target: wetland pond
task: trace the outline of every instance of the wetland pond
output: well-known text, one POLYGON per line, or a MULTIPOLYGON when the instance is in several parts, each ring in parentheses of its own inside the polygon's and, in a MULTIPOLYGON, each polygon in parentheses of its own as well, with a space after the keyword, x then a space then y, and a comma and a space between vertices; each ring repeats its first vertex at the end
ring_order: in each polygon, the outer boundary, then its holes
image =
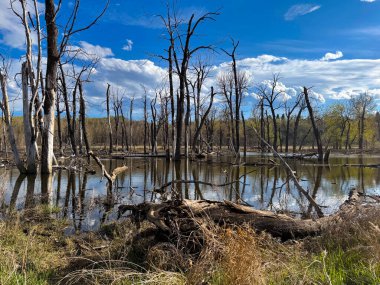
MULTIPOLYGON (((127 158, 123 160, 101 160, 110 172, 115 168, 125 164, 130 168, 117 177, 112 192, 107 190, 107 180, 103 178, 99 167, 94 164, 95 174, 76 173, 65 170, 56 170, 52 176, 41 179, 41 175, 24 177, 20 176, 17 169, 0 168, 0 218, 5 219, 10 210, 21 210, 31 208, 39 204, 48 204, 54 217, 70 219, 70 225, 66 232, 97 230, 102 224, 117 219, 118 213, 117 209, 120 204, 137 204, 145 201, 158 202, 174 197, 189 199, 228 200, 246 203, 258 209, 286 212, 296 216, 311 217, 315 215, 314 210, 304 195, 297 191, 292 182, 288 182, 288 174, 282 166, 236 166, 232 164, 233 158, 228 156, 219 156, 210 161, 198 161, 182 160, 179 166, 163 158, 127 158), (193 183, 175 183, 160 193, 151 191, 173 180, 191 180, 193 183), (214 185, 208 185, 197 182, 206 182, 214 185), (225 187, 215 185, 227 184, 225 187)), ((343 165, 366 164, 380 164, 380 155, 332 155, 329 164, 319 165, 311 160, 287 160, 300 179, 301 184, 322 208, 325 214, 334 213, 347 198, 349 192, 353 187, 368 194, 380 195, 380 168, 367 168, 343 165)), ((268 162, 273 156, 265 156, 250 152, 247 156, 247 165, 259 162, 268 162)))

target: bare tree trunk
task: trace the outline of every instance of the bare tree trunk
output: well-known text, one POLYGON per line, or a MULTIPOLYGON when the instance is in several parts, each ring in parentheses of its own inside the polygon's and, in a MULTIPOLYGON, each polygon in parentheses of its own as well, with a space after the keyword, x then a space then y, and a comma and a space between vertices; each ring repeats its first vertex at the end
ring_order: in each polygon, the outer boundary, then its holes
POLYGON ((27 173, 27 171, 20 157, 15 138, 13 127, 11 123, 11 116, 9 106, 9 99, 7 91, 6 78, 6 77, 1 71, 0 74, 0 79, 1 89, 3 97, 3 102, 1 105, 1 109, 3 110, 4 116, 5 126, 6 124, 7 128, 9 143, 11 147, 14 158, 15 164, 19 171, 23 174, 27 173))
POLYGON ((26 166, 28 174, 36 174, 37 170, 36 161, 36 143, 35 138, 33 133, 32 135, 32 129, 30 117, 31 116, 29 107, 30 107, 29 97, 28 84, 28 78, 29 76, 28 71, 27 64, 25 61, 22 65, 22 83, 23 105, 23 113, 24 135, 24 140, 27 159, 26 166))
POLYGON ((69 134, 72 151, 75 156, 77 156, 77 149, 75 135, 75 130, 73 125, 74 123, 71 117, 69 102, 67 85, 66 82, 66 77, 64 72, 62 63, 60 62, 59 61, 61 87, 62 87, 62 93, 64 101, 67 124, 67 129, 69 134))
POLYGON ((286 127, 285 144, 285 152, 288 153, 289 149, 289 143, 290 127, 290 121, 291 117, 290 116, 288 117, 287 115, 286 121, 287 119, 286 123, 286 127))
MULTIPOLYGON (((194 135, 193 140, 192 147, 194 152, 195 152, 197 147, 196 148, 197 141, 199 137, 203 126, 211 110, 213 102, 214 96, 217 94, 213 92, 215 91, 214 90, 212 86, 211 89, 210 101, 209 105, 198 126, 194 135)), ((200 148, 198 151, 200 152, 200 148)))
POLYGON ((86 126, 86 119, 85 106, 85 102, 83 94, 82 86, 82 82, 79 82, 79 86, 80 102, 80 113, 81 127, 85 144, 87 156, 88 156, 88 160, 90 157, 90 151, 91 151, 89 142, 88 137, 86 126))
POLYGON ((58 140, 59 146, 60 156, 63 156, 63 152, 62 135, 61 117, 60 103, 59 96, 58 97, 56 102, 57 118, 57 124, 58 140))
POLYGON ((298 130, 299 124, 301 117, 302 111, 303 113, 303 108, 301 107, 298 113, 294 124, 293 139, 293 153, 297 152, 296 151, 297 141, 298 130))
POLYGON ((317 144, 318 150, 318 160, 319 162, 323 162, 323 148, 319 130, 316 124, 314 116, 312 107, 311 106, 309 98, 308 91, 306 87, 304 87, 304 91, 305 99, 309 113, 314 133, 314 136, 317 144))
POLYGON ((170 142, 169 135, 169 120, 168 103, 168 99, 166 96, 165 100, 164 111, 164 121, 165 119, 164 126, 165 145, 165 147, 166 159, 170 159, 170 145, 169 140, 170 142))
POLYGON ((132 148, 133 142, 133 108, 134 98, 131 98, 130 102, 129 123, 129 135, 130 141, 129 146, 130 144, 130 148, 132 148))
POLYGON ((113 151, 113 139, 112 130, 110 114, 110 85, 109 83, 107 87, 106 98, 106 106, 107 116, 109 132, 109 153, 111 154, 113 151))
POLYGON ((266 119, 267 135, 267 141, 270 145, 271 143, 270 132, 270 128, 269 117, 266 111, 266 119))
POLYGON ((168 55, 169 69, 168 74, 169 72, 169 90, 171 106, 171 130, 172 150, 172 157, 174 157, 175 153, 176 132, 175 127, 175 105, 174 94, 173 73, 173 44, 172 42, 169 48, 168 55))
MULTIPOLYGON (((264 110, 264 98, 260 99, 260 136, 265 139, 265 127, 264 110)), ((260 140, 261 152, 263 152, 265 148, 265 146, 264 142, 260 140)))
POLYGON ((186 86, 186 106, 185 125, 185 157, 188 157, 189 144, 190 136, 190 115, 191 110, 190 103, 190 96, 189 87, 187 83, 186 86))
POLYGON ((57 85, 57 69, 60 56, 57 47, 58 30, 56 26, 56 14, 54 0, 45 0, 45 14, 47 37, 47 54, 46 79, 45 89, 46 87, 46 92, 44 100, 44 131, 42 135, 41 169, 41 173, 48 174, 52 173, 54 142, 54 132, 55 110, 55 105, 57 85))
POLYGON ((147 127, 148 129, 147 122, 148 118, 147 109, 147 95, 145 92, 144 103, 144 154, 146 154, 147 150, 147 127))
POLYGON ((3 135, 2 144, 2 149, 5 153, 6 160, 8 157, 7 141, 6 139, 6 127, 4 115, 4 111, 2 111, 2 137, 3 135))
POLYGON ((277 144, 277 135, 278 130, 276 116, 275 111, 273 105, 272 106, 271 104, 270 109, 272 115, 273 129, 273 147, 276 152, 278 147, 277 144))
POLYGON ((244 161, 246 161, 247 151, 247 139, 246 128, 246 124, 243 112, 241 112, 242 121, 243 125, 243 129, 244 143, 244 161))
POLYGON ((180 74, 180 81, 179 94, 177 94, 177 106, 176 127, 176 147, 175 151, 174 160, 180 160, 181 156, 181 150, 182 138, 183 126, 184 108, 185 88, 186 74, 182 74, 181 76, 180 74))

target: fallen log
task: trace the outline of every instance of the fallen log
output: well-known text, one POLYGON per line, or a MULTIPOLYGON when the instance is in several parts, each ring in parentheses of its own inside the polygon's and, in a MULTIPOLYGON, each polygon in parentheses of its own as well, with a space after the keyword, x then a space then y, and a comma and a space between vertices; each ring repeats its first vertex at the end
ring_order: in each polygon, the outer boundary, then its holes
POLYGON ((380 164, 345 164, 342 166, 347 167, 351 167, 366 168, 380 168, 380 164))
POLYGON ((258 210, 251 207, 245 206, 228 201, 188 200, 176 200, 164 202, 159 204, 149 203, 144 203, 137 205, 123 205, 119 206, 120 215, 130 210, 134 221, 138 224, 142 221, 146 220, 152 223, 163 233, 170 237, 177 238, 189 235, 200 237, 202 228, 215 224, 223 226, 235 226, 248 225, 260 232, 264 231, 283 240, 319 235, 325 229, 332 224, 338 223, 355 217, 358 215, 364 215, 366 211, 372 212, 374 205, 362 205, 362 197, 354 190, 348 200, 343 203, 338 212, 333 215, 324 217, 317 219, 301 219, 268 211, 258 210))
POLYGON ((307 158, 313 158, 313 157, 317 158, 317 153, 315 152, 311 152, 313 153, 304 153, 306 154, 298 153, 291 153, 279 154, 281 157, 289 159, 299 159, 301 160, 307 158))

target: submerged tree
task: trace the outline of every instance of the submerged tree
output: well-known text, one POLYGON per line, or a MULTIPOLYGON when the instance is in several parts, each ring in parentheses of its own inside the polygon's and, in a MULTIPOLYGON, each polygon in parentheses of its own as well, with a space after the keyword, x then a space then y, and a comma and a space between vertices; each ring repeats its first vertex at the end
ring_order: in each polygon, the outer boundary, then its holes
MULTIPOLYGON (((273 142, 272 144, 275 151, 277 151, 278 145, 277 143, 278 139, 278 124, 276 118, 276 110, 280 108, 280 106, 278 103, 280 96, 284 94, 284 90, 279 86, 279 75, 274 73, 272 81, 266 81, 262 83, 259 87, 259 96, 262 98, 263 102, 262 101, 263 106, 268 107, 270 111, 273 127, 273 142)), ((267 127, 269 128, 269 124, 267 127)), ((268 137, 269 139, 269 132, 268 137)))
MULTIPOLYGON (((169 50, 169 58, 167 59, 169 63, 169 77, 172 76, 172 69, 174 68, 178 77, 179 85, 176 100, 176 115, 175 126, 176 132, 175 145, 174 160, 179 160, 181 156, 181 151, 185 110, 185 99, 188 98, 187 102, 189 103, 188 82, 188 71, 191 58, 197 52, 204 49, 212 49, 211 45, 199 45, 195 47, 191 47, 192 40, 199 25, 207 20, 214 20, 214 16, 219 14, 211 12, 203 15, 198 18, 193 13, 190 17, 185 26, 185 30, 181 31, 181 20, 177 17, 176 13, 170 13, 170 10, 168 9, 167 17, 161 17, 166 27, 169 38, 170 45, 169 50)), ((173 80, 172 77, 170 79, 170 94, 174 100, 173 80)), ((172 107, 172 113, 174 110, 172 107)))
POLYGON ((232 60, 231 69, 231 75, 232 79, 226 80, 229 81, 229 87, 230 89, 228 94, 226 87, 224 82, 222 87, 223 93, 226 99, 230 112, 231 124, 235 125, 231 127, 233 138, 233 144, 236 157, 240 157, 240 132, 241 110, 241 106, 243 95, 246 90, 248 86, 248 79, 244 71, 238 71, 236 59, 236 51, 239 45, 239 40, 238 42, 232 41, 232 51, 230 52, 223 50, 232 60))
POLYGON ((315 139, 317 144, 318 152, 318 161, 321 162, 323 161, 323 149, 320 131, 316 123, 316 122, 313 109, 310 102, 309 93, 307 88, 305 86, 304 89, 303 93, 305 97, 305 100, 309 114, 309 115, 313 130, 315 139))

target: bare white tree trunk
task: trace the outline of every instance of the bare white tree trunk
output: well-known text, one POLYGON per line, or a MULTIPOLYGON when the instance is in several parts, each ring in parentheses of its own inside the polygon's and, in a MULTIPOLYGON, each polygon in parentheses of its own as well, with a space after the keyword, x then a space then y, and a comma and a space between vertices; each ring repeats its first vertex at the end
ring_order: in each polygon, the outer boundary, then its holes
POLYGON ((22 63, 22 84, 23 106, 23 115, 24 133, 25 147, 27 158, 26 166, 28 174, 35 174, 37 171, 36 163, 37 147, 35 137, 32 131, 33 131, 32 120, 29 119, 32 117, 31 111, 29 98, 28 81, 28 73, 29 71, 27 66, 27 62, 22 63))
POLYGON ((3 110, 4 116, 4 120, 7 127, 8 137, 11 148, 13 153, 14 159, 16 166, 22 174, 27 172, 25 167, 20 157, 15 138, 13 127, 11 123, 11 118, 9 106, 9 100, 7 91, 6 76, 7 75, 3 74, 0 70, 0 81, 1 89, 3 97, 3 102, 1 105, 1 109, 3 110))
POLYGON ((46 92, 44 100, 44 130, 42 136, 41 166, 41 172, 47 174, 52 173, 53 158, 54 138, 55 106, 57 82, 56 78, 59 58, 59 53, 57 47, 58 30, 56 26, 56 14, 54 0, 45 0, 45 15, 47 30, 47 52, 46 83, 46 92))

